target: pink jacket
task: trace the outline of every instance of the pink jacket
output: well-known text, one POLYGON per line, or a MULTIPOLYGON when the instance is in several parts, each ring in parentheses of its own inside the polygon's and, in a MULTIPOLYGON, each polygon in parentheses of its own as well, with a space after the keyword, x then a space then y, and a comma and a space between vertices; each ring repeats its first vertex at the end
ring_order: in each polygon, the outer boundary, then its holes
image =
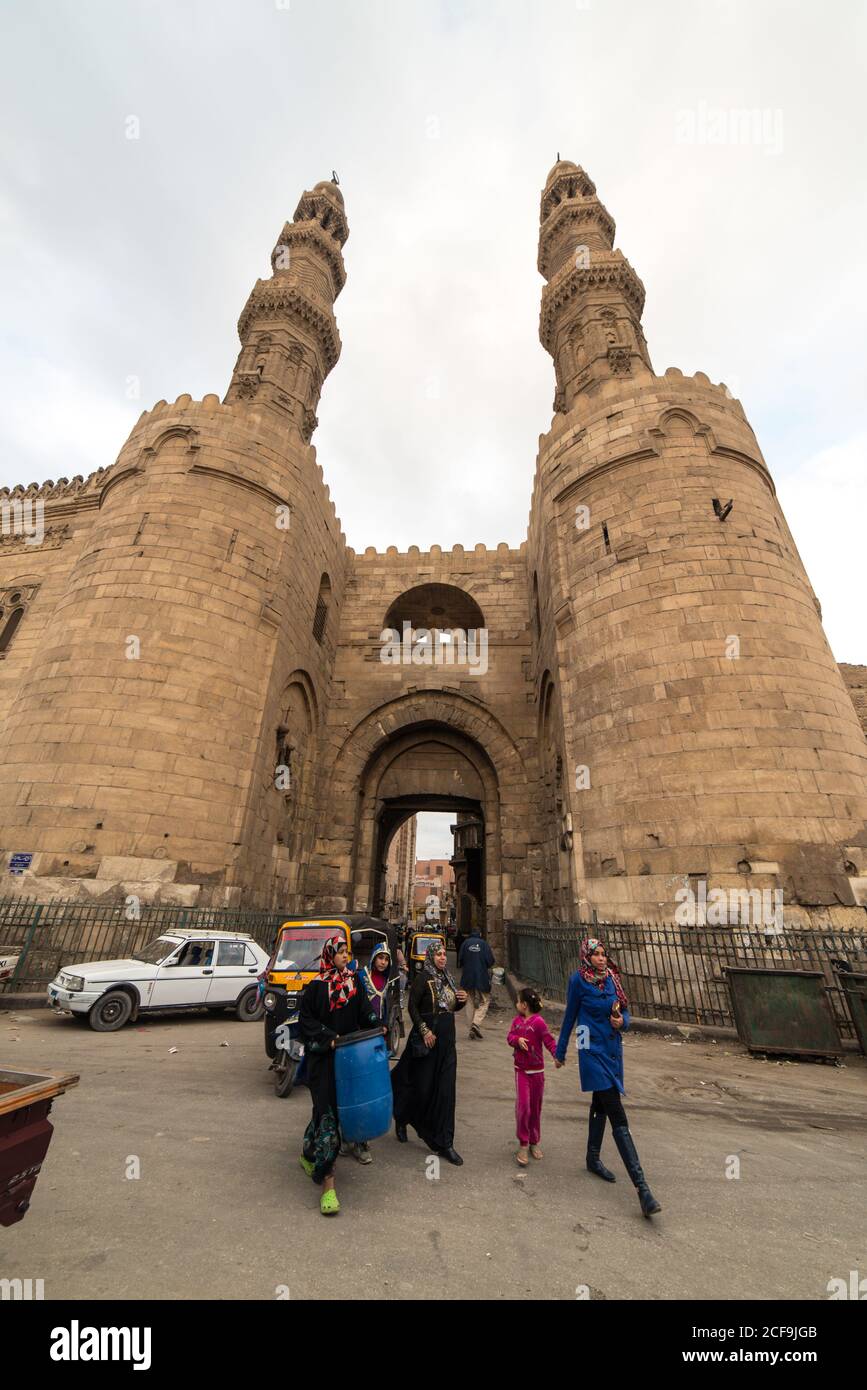
POLYGON ((515 1068, 523 1072, 544 1070, 543 1044, 554 1057, 556 1054, 556 1042, 549 1030, 541 1014, 525 1015, 515 1015, 507 1039, 508 1044, 513 1047, 515 1068), (529 1048, 525 1051, 517 1045, 519 1038, 526 1038, 529 1048))

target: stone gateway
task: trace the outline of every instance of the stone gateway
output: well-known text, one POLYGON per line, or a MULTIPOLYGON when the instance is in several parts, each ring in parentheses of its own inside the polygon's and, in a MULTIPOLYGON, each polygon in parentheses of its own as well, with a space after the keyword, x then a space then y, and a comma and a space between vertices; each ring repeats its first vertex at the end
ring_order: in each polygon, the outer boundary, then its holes
MULTIPOLYGON (((388 850, 398 829, 419 810, 455 813, 462 909, 498 945, 505 921, 672 920, 688 889, 781 893, 787 923, 863 927, 867 890, 867 742, 758 444, 738 400, 703 374, 655 373, 641 324, 645 287, 614 241, 615 224, 584 170, 563 159, 550 172, 541 199, 538 267, 544 279, 539 335, 555 366, 554 416, 538 450, 528 534, 523 545, 356 553, 346 545, 312 442, 323 383, 341 353, 333 306, 346 280, 342 251, 349 233, 341 190, 331 181, 305 192, 274 246, 271 278, 256 281, 238 322, 241 348, 226 396, 159 402, 140 417, 115 463, 89 476, 4 491, 0 560, 0 838, 4 891, 34 898, 266 906, 287 910, 383 911, 388 850), (12 856, 31 854, 27 868, 10 874, 12 856)), ((860 699, 864 668, 847 668, 860 699)))

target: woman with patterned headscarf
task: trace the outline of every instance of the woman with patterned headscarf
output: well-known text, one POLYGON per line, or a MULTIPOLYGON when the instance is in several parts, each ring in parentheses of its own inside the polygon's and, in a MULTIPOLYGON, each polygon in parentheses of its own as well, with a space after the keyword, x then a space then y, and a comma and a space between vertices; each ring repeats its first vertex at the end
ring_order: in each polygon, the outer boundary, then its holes
POLYGON ((615 963, 608 958, 602 941, 588 937, 580 945, 580 968, 569 979, 566 1010, 556 1050, 556 1066, 563 1067, 572 1028, 578 1027, 577 1043, 581 1089, 592 1092, 586 1165, 588 1170, 608 1182, 615 1182, 615 1176, 601 1162, 600 1152, 607 1118, 612 1125, 612 1135, 630 1178, 637 1189, 643 1215, 648 1218, 661 1210, 646 1181, 630 1131, 621 1099, 624 1089, 621 1032, 629 1027, 630 1019, 628 1004, 615 963))
POLYGON ((348 950, 344 938, 338 935, 328 940, 322 948, 319 976, 306 985, 301 995, 299 1025, 304 1040, 308 1067, 308 1081, 313 1103, 312 1117, 303 1137, 300 1164, 316 1184, 324 1186, 319 1208, 324 1215, 336 1214, 340 1209, 335 1189, 334 1168, 340 1147, 339 1118, 336 1095, 334 1045, 337 1038, 353 1032, 378 1027, 379 1020, 363 989, 359 988, 355 976, 348 968, 348 950))
POLYGON ((434 940, 428 945, 423 968, 416 976, 410 992, 409 1011, 413 1026, 400 1060, 392 1073, 395 1131, 399 1142, 407 1142, 406 1125, 411 1124, 430 1151, 443 1156, 452 1164, 459 1165, 464 1162, 454 1147, 454 1134, 457 1066, 454 1015, 466 1005, 467 993, 458 987, 448 970, 445 945, 434 940))

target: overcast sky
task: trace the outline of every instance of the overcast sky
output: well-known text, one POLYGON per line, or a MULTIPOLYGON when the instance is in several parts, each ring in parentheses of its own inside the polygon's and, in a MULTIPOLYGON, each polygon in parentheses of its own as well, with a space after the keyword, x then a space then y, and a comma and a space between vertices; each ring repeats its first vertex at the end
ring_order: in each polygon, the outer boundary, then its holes
POLYGON ((237 352, 236 319, 301 191, 337 169, 348 212, 347 285, 335 307, 345 350, 323 391, 315 442, 350 545, 520 543, 525 532, 537 439, 550 426, 554 368, 537 340, 541 280, 535 268, 540 188, 558 152, 586 167, 618 225, 617 241, 648 287, 644 322, 656 371, 672 365, 728 382, 752 421, 818 596, 837 659, 867 662, 863 583, 867 508, 865 395, 865 6, 844 0, 832 5, 725 0, 547 0, 206 0, 9 0, 2 6, 2 269, 4 300, 0 482, 11 484, 84 473, 113 462, 139 412, 161 398, 225 391, 237 352), (756 139, 712 144, 733 108, 756 111, 756 139))

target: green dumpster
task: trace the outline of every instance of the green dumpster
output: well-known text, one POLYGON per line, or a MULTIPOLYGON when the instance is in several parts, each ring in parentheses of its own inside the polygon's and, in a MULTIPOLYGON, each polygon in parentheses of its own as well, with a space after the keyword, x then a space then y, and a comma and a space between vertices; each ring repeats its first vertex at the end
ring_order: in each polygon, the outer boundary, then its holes
POLYGON ((840 970, 837 975, 847 1003, 861 1051, 867 1055, 867 973, 862 973, 840 970))
POLYGON ((842 1055, 843 1049, 826 989, 824 975, 819 971, 726 967, 738 1037, 751 1051, 792 1055, 834 1057, 842 1055))

